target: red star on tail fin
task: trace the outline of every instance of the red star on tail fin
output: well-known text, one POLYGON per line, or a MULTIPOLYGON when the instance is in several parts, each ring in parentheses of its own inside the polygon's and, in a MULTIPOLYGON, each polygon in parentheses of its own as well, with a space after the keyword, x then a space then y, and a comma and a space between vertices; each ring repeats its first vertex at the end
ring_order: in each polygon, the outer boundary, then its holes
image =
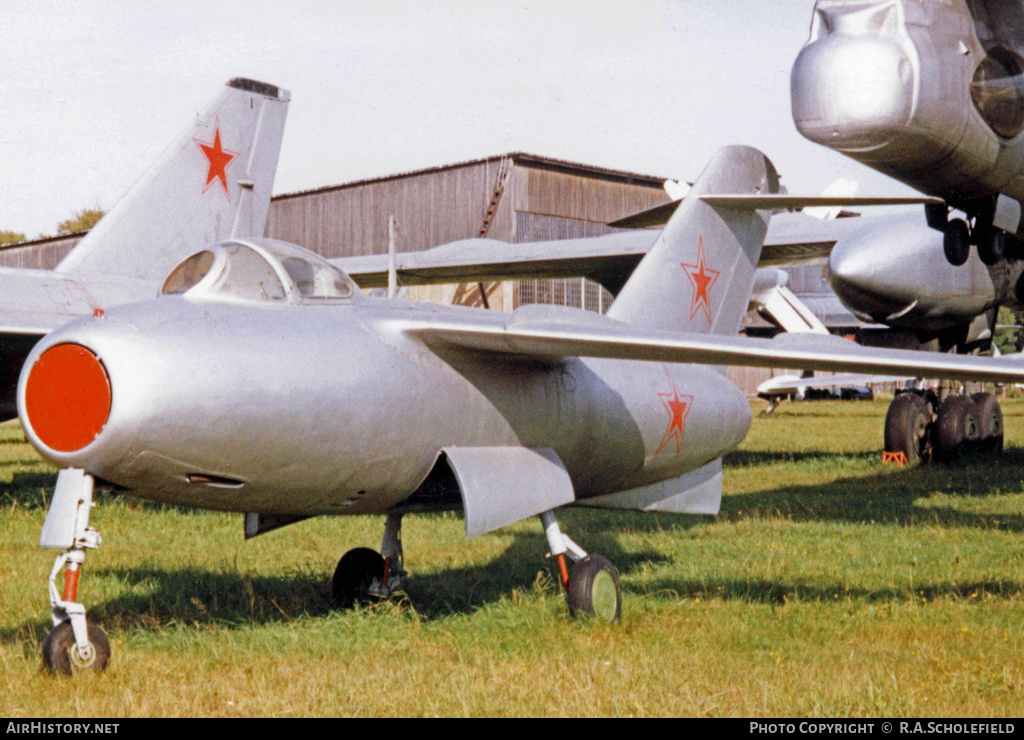
POLYGON ((703 310, 710 326, 711 324, 710 289, 719 277, 721 272, 707 268, 702 236, 699 238, 697 264, 693 265, 684 263, 680 263, 689 279, 693 288, 693 293, 690 310, 690 318, 691 322, 698 311, 703 310))
POLYGON ((215 129, 213 142, 209 144, 193 139, 197 143, 208 162, 208 168, 204 189, 206 193, 215 179, 219 181, 226 195, 230 198, 227 179, 227 169, 238 156, 237 152, 224 149, 222 145, 218 119, 215 124, 215 129))

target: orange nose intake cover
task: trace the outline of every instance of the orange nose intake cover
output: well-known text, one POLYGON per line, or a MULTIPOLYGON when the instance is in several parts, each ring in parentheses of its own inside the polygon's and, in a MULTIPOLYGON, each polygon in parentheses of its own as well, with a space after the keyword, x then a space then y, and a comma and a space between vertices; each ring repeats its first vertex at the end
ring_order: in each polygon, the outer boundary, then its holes
POLYGON ((92 442, 103 428, 109 416, 111 404, 111 390, 108 376, 103 365, 91 351, 78 344, 58 344, 46 350, 34 363, 27 380, 25 390, 25 408, 28 421, 39 440, 53 451, 72 452, 83 448, 92 442))

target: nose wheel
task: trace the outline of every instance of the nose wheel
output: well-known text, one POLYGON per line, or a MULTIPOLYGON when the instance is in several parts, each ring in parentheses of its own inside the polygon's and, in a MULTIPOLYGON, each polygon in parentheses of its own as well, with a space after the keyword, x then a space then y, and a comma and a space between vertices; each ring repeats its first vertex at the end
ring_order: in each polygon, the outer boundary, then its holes
POLYGON ((87 644, 83 646, 79 645, 71 621, 64 621, 53 628, 47 636, 42 648, 43 663, 47 670, 56 674, 70 675, 81 672, 99 673, 105 670, 111 657, 111 648, 107 637, 103 630, 94 624, 87 623, 87 644))
POLYGON ((1004 259, 1006 251, 1006 232, 992 224, 996 205, 993 202, 979 208, 978 212, 971 220, 973 225, 969 226, 967 221, 961 218, 950 219, 947 205, 926 206, 926 215, 929 225, 943 232, 943 251, 948 262, 956 267, 966 263, 969 256, 971 243, 977 245, 979 257, 985 265, 993 265, 1004 259))
POLYGON ((332 580, 332 602, 337 609, 345 609, 389 597, 395 591, 401 588, 407 575, 405 570, 401 534, 402 513, 389 513, 386 519, 385 530, 380 553, 370 548, 356 548, 347 552, 339 561, 332 580))
POLYGON ((97 531, 89 525, 89 514, 92 507, 93 478, 82 470, 64 469, 58 475, 57 485, 40 537, 40 545, 45 548, 64 549, 63 553, 56 558, 49 580, 51 615, 54 625, 43 644, 42 655, 44 666, 53 673, 67 675, 83 672, 97 673, 105 670, 112 656, 109 641, 101 628, 87 621, 85 607, 77 601, 79 578, 87 549, 97 549, 102 541, 97 531), (55 580, 64 569, 63 591, 58 591, 55 580))
POLYGON ((969 256, 971 239, 967 223, 962 219, 951 219, 944 229, 943 248, 947 261, 954 266, 960 266, 966 263, 969 256))

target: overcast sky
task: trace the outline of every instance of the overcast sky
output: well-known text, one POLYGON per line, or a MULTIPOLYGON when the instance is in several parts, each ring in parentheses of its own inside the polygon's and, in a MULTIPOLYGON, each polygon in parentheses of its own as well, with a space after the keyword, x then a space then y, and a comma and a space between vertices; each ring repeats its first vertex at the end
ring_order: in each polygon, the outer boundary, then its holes
POLYGON ((790 115, 789 72, 807 37, 814 0, 445 0, 259 0, 37 1, 30 3, 0 2, 0 228, 34 236, 55 233, 57 223, 82 208, 109 208, 228 78, 245 76, 290 89, 292 95, 275 188, 279 194, 516 151, 652 175, 693 180, 718 148, 737 143, 758 146, 773 160, 790 192, 817 192, 840 176, 861 181, 860 194, 908 194, 907 188, 799 137, 790 115))

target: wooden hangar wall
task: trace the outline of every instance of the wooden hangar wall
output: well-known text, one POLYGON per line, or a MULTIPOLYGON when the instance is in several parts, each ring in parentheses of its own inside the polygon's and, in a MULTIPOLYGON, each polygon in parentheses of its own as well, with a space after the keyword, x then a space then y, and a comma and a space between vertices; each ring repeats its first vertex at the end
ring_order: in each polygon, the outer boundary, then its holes
MULTIPOLYGON (((301 244, 328 257, 387 253, 391 215, 397 222, 397 251, 417 251, 457 240, 482 236, 510 242, 598 235, 614 231, 605 223, 668 201, 661 178, 624 173, 518 153, 278 197, 272 203, 267 235, 301 244)), ((411 297, 509 310, 524 303, 546 302, 600 309, 610 304, 610 297, 595 284, 580 280, 533 280, 516 283, 417 288, 405 293, 411 297)))
MULTIPOLYGON (((513 153, 484 159, 273 197, 269 211, 266 236, 302 245, 328 258, 387 253, 390 217, 397 219, 397 251, 417 251, 457 240, 482 236, 516 243, 600 235, 614 231, 606 223, 669 201, 661 178, 611 170, 522 153, 513 153)), ((549 303, 605 311, 612 297, 597 284, 581 279, 548 279, 501 283, 415 287, 403 292, 407 298, 481 306, 508 311, 526 303, 549 303)), ((11 245, 0 249, 0 265, 51 270, 84 235, 78 234, 11 245)), ((778 371, 733 368, 729 377, 752 396, 758 384, 778 371)))

